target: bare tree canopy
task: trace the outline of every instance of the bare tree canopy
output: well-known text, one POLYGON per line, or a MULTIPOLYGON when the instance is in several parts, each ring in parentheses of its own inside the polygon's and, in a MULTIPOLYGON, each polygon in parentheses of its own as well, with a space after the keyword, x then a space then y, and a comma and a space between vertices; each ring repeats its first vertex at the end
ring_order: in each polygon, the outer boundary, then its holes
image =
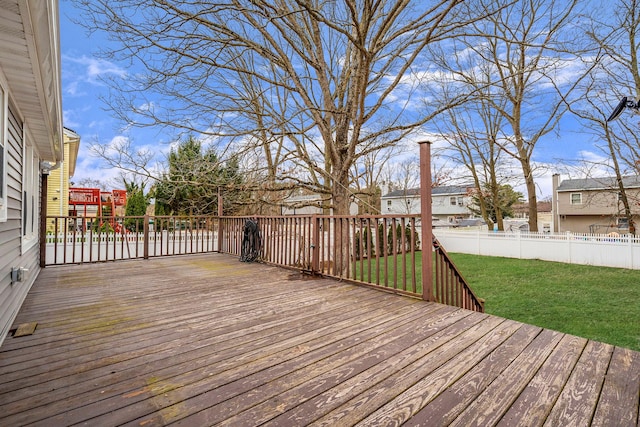
MULTIPOLYGON (((499 5, 487 0, 437 0, 433 1, 373 0, 226 0, 215 2, 152 0, 75 0, 85 13, 79 21, 90 29, 106 31, 119 48, 103 52, 108 58, 144 65, 145 72, 111 82, 119 95, 109 100, 110 107, 125 123, 142 126, 166 126, 209 136, 225 146, 232 144, 260 155, 266 181, 272 184, 288 182, 330 195, 335 213, 347 213, 349 204, 348 188, 353 182, 353 165, 361 158, 396 143, 417 130, 449 105, 424 103, 425 85, 432 84, 426 47, 443 41, 475 21, 490 16, 499 5), (416 102, 429 108, 415 108, 416 102), (299 173, 279 173, 293 170, 299 173)), ((455 102, 464 102, 462 94, 455 102)))
POLYGON ((631 234, 636 234, 636 221, 633 212, 640 201, 634 199, 631 192, 627 192, 624 183, 624 175, 640 175, 640 117, 626 112, 614 122, 607 123, 607 118, 621 98, 627 96, 633 99, 640 99, 640 3, 636 0, 616 0, 608 4, 612 14, 591 13, 586 24, 586 33, 594 45, 602 51, 602 58, 594 72, 588 76, 582 87, 583 91, 579 102, 570 105, 572 110, 580 119, 584 132, 591 135, 603 157, 597 160, 597 164, 588 165, 587 170, 606 170, 609 175, 615 176, 616 187, 609 190, 618 194, 619 208, 618 216, 626 218, 631 234))
MULTIPOLYGON (((474 93, 473 108, 466 104, 459 107, 448 119, 458 142, 463 138, 479 141, 490 139, 487 143, 496 145, 519 163, 526 188, 529 207, 529 226, 531 231, 537 231, 537 199, 536 195, 534 149, 543 137, 556 129, 578 84, 590 71, 596 62, 583 45, 584 36, 576 22, 580 20, 580 2, 576 0, 523 0, 514 2, 497 0, 504 6, 498 12, 465 28, 458 37, 452 39, 453 48, 449 45, 433 53, 443 69, 457 77, 455 85, 461 82, 474 93), (460 134, 469 130, 468 124, 455 123, 456 116, 467 116, 475 115, 477 122, 486 122, 478 135, 460 134)), ((496 158, 494 153, 480 161, 491 169, 491 163, 496 158)), ((493 181, 496 191, 498 179, 489 175, 489 184, 493 181)), ((451 99, 451 94, 445 91, 444 100, 451 99)))

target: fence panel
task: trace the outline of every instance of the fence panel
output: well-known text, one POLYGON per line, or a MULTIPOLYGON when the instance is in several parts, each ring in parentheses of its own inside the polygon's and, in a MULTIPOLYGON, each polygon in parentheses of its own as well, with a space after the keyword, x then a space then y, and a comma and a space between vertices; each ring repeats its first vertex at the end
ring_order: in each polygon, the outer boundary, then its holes
POLYGON ((634 269, 640 269, 640 237, 628 235, 609 235, 566 233, 541 233, 519 232, 514 233, 504 232, 494 232, 483 230, 453 230, 435 229, 434 233, 448 251, 488 256, 498 256, 525 259, 539 259, 549 261, 588 265, 634 269))

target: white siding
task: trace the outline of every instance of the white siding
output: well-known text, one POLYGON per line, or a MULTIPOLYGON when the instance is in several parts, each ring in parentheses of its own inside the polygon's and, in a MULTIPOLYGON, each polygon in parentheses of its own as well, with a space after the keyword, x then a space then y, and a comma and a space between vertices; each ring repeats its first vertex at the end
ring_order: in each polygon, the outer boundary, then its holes
POLYGON ((18 118, 15 107, 10 105, 9 112, 7 151, 7 184, 8 214, 7 222, 0 222, 0 346, 6 337, 16 315, 39 271, 39 245, 34 245, 22 252, 22 176, 23 166, 22 162, 23 144, 22 122, 18 118), (23 267, 28 269, 24 282, 11 283, 11 267, 23 267))

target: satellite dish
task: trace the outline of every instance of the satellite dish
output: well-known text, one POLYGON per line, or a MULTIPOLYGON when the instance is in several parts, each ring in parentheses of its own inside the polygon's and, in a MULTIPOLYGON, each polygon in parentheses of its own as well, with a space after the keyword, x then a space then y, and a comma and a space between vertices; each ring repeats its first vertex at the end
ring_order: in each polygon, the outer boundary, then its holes
POLYGON ((618 118, 624 109, 627 105, 627 97, 623 97, 619 103, 617 105, 609 117, 609 118, 605 121, 610 122, 618 118))

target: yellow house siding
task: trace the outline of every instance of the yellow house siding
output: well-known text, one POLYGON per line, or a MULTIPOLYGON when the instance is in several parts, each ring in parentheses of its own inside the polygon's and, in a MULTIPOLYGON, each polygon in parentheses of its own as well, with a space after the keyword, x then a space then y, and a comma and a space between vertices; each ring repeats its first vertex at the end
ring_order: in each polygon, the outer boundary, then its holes
MULTIPOLYGON (((69 183, 71 176, 71 171, 74 171, 80 139, 79 135, 65 129, 64 136, 64 161, 58 168, 51 171, 48 178, 47 201, 47 216, 67 216, 69 213, 69 183)), ((47 220, 47 232, 54 232, 54 220, 47 220)))

